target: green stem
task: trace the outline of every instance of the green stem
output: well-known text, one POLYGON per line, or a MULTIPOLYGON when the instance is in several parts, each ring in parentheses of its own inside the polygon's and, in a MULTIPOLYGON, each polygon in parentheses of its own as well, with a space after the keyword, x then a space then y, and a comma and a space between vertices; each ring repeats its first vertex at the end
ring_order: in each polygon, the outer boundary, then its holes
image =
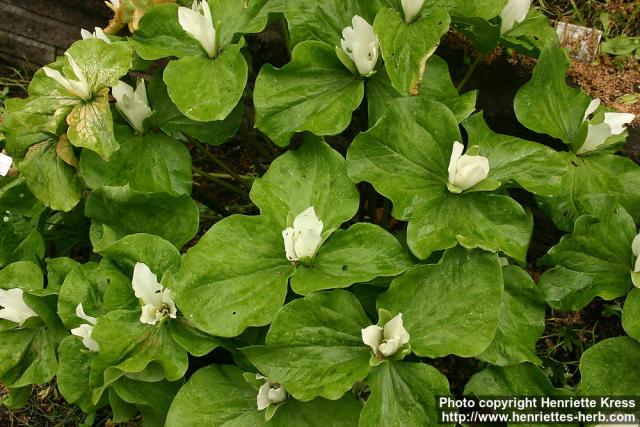
POLYGON ((456 90, 460 93, 461 91, 467 83, 473 73, 479 64, 483 57, 479 56, 478 56, 470 66, 465 75, 458 85, 457 84, 456 90))
POLYGON ((246 189, 247 187, 245 183, 236 172, 225 163, 216 156, 207 150, 205 146, 199 141, 195 139, 191 138, 190 141, 199 148, 201 152, 218 166, 224 170, 237 181, 240 185, 246 189))
POLYGON ((245 200, 250 201, 246 191, 217 177, 210 173, 202 170, 196 167, 197 166, 192 166, 193 170, 199 175, 209 180, 226 189, 235 193, 240 196, 245 200))

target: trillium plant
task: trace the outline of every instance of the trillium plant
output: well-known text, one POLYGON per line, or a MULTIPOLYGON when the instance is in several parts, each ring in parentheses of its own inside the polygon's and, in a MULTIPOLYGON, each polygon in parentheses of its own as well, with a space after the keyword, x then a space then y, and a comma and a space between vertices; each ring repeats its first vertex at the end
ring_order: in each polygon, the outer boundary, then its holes
POLYGON ((34 386, 54 382, 64 399, 86 412, 85 426, 106 410, 117 424, 141 416, 144 426, 430 426, 439 424, 437 397, 534 395, 547 396, 639 395, 640 345, 640 167, 621 152, 636 116, 616 111, 566 82, 569 59, 548 21, 529 0, 430 2, 422 0, 109 0, 114 17, 103 29, 84 30, 66 52, 34 74, 25 96, 5 100, 0 125, 0 373, 4 405, 13 409, 27 404, 34 386), (497 132, 504 128, 480 108, 494 97, 465 89, 477 64, 450 72, 448 61, 456 52, 447 41, 463 38, 479 62, 510 53, 531 56, 536 64, 530 79, 514 93, 512 135, 497 132), (592 344, 569 375, 550 375, 558 365, 539 343, 545 328, 545 314, 579 310, 616 299, 620 336, 592 344), (579 373, 580 382, 558 382, 579 373))

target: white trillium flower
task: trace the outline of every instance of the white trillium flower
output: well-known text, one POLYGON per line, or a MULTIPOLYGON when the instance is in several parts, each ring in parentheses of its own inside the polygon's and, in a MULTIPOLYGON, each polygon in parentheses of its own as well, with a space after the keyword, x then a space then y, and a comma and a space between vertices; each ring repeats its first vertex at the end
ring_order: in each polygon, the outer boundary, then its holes
POLYGON ((108 8, 109 7, 114 13, 117 13, 119 11, 120 7, 120 0, 108 0, 104 2, 108 8))
MULTIPOLYGON (((586 139, 582 146, 577 150, 577 154, 582 154, 590 152, 596 149, 606 142, 609 137, 622 134, 626 130, 626 125, 630 123, 635 119, 635 115, 630 113, 619 113, 605 112, 603 122, 595 125, 589 124, 586 139)), ((601 104, 601 100, 597 98, 591 101, 584 114, 583 122, 588 121, 590 115, 594 113, 601 104)))
POLYGON ((392 356, 403 346, 409 342, 411 336, 403 326, 402 313, 399 313, 385 324, 383 327, 376 325, 371 325, 361 330, 362 339, 364 343, 370 347, 375 355, 379 358, 392 356))
POLYGON ((448 169, 448 180, 451 185, 463 191, 468 189, 487 178, 490 169, 487 157, 476 155, 463 155, 464 145, 457 141, 454 141, 453 148, 448 169))
POLYGON ((6 176, 9 172, 13 163, 13 158, 6 154, 5 150, 2 150, 2 152, 0 152, 0 176, 6 176))
POLYGON ((85 76, 74 59, 69 53, 65 53, 69 63, 77 79, 75 80, 66 78, 58 71, 45 66, 43 70, 46 76, 53 79, 67 90, 71 94, 87 101, 91 98, 91 88, 85 76))
POLYGON ((364 76, 370 75, 373 71, 377 63, 379 54, 379 42, 373 28, 366 20, 356 14, 352 19, 352 26, 343 29, 342 34, 341 47, 349 57, 355 64, 359 73, 364 76))
POLYGON ((88 350, 95 352, 99 351, 99 346, 97 342, 92 338, 92 334, 93 328, 97 321, 97 319, 93 317, 87 315, 84 311, 82 303, 80 303, 76 308, 76 316, 88 322, 87 324, 83 324, 78 327, 71 330, 71 334, 78 337, 82 338, 82 342, 88 350))
POLYGON ((424 4, 425 0, 401 0, 401 4, 404 12, 405 21, 407 24, 412 22, 416 16, 422 8, 424 4))
POLYGON ((186 7, 179 7, 178 14, 179 23, 183 30, 193 38, 200 43, 207 53, 210 59, 217 56, 218 50, 215 27, 209 6, 208 1, 204 0, 201 2, 194 0, 191 9, 186 7))
POLYGON ((144 131, 143 121, 153 113, 149 106, 146 91, 144 79, 138 79, 137 85, 135 91, 131 86, 124 82, 120 81, 113 87, 112 91, 113 95, 116 100, 116 105, 118 109, 126 118, 135 130, 141 133, 144 131))
POLYGON ((500 13, 501 23, 500 34, 504 34, 512 29, 516 23, 522 22, 526 17, 531 5, 531 0, 509 0, 507 4, 500 13))
POLYGON ((0 318, 14 322, 21 326, 28 318, 35 317, 38 315, 24 302, 23 295, 23 290, 19 288, 15 288, 7 290, 0 289, 0 318))
POLYGON ((146 264, 137 262, 134 268, 132 283, 135 294, 135 296, 141 300, 143 304, 140 322, 146 324, 154 325, 167 315, 172 318, 176 318, 177 314, 177 310, 173 300, 171 290, 162 286, 157 280, 157 276, 152 272, 146 264))
POLYGON ((89 39, 93 38, 105 41, 106 43, 111 44, 111 40, 108 37, 100 27, 95 27, 93 33, 85 29, 81 29, 81 35, 82 39, 89 39))
POLYGON ((322 241, 323 222, 317 216, 313 207, 309 207, 304 211, 296 216, 293 223, 293 227, 289 227, 282 231, 286 256, 289 261, 294 262, 302 258, 313 258, 322 241))
POLYGON ((632 243, 632 250, 633 254, 636 258, 636 261, 634 267, 634 272, 639 273, 640 273, 640 234, 638 234, 634 239, 632 243))
POLYGON ((287 398, 287 393, 283 386, 279 384, 270 382, 267 378, 260 374, 256 374, 256 379, 266 381, 259 389, 257 397, 257 407, 259 411, 263 410, 271 405, 275 405, 284 402, 287 398))

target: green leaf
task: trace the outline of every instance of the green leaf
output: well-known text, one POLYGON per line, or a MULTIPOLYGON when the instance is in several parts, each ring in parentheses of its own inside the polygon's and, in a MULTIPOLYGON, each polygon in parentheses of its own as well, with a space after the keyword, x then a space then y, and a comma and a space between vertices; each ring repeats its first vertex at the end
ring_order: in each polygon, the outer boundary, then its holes
POLYGON ((640 373, 636 368, 640 362, 640 343, 629 337, 617 337, 601 341, 583 353, 580 362, 580 369, 581 381, 576 392, 582 396, 632 396, 640 394, 640 373))
POLYGON ((476 145, 480 147, 480 154, 488 158, 490 165, 489 178, 502 182, 514 182, 531 193, 545 196, 556 195, 562 191, 562 181, 568 170, 567 153, 558 152, 541 144, 514 137, 493 132, 484 121, 482 114, 478 113, 468 118, 463 124, 468 135, 470 147, 476 145))
POLYGON ((167 323, 173 320, 169 320, 153 325, 143 324, 140 320, 140 311, 117 310, 100 317, 92 332, 92 336, 99 344, 100 350, 91 364, 90 382, 93 393, 94 403, 100 397, 105 388, 127 373, 143 373, 145 369, 154 368, 160 368, 164 378, 170 381, 174 381, 182 378, 188 368, 188 360, 186 351, 174 341, 170 334, 167 323))
POLYGON ((368 123, 369 127, 373 127, 380 118, 381 118, 387 107, 388 102, 403 96, 394 89, 388 76, 384 68, 380 68, 377 72, 367 79, 366 84, 368 115, 368 123))
POLYGON ((222 345, 220 340, 199 330, 194 326, 185 318, 179 317, 178 321, 172 322, 169 325, 171 336, 178 344, 191 354, 197 357, 203 356, 211 352, 217 347, 222 345))
POLYGON ((268 20, 270 14, 281 13, 284 11, 284 0, 253 0, 249 2, 244 0, 212 0, 210 4, 211 6, 214 22, 218 21, 222 22, 220 38, 222 47, 237 41, 240 35, 251 33, 259 33, 266 27, 268 20))
POLYGON ((302 147, 295 151, 288 151, 273 161, 265 175, 254 182, 250 195, 252 201, 259 207, 261 214, 280 227, 280 231, 291 225, 293 218, 306 209, 313 206, 316 213, 323 222, 324 231, 337 229, 356 214, 359 204, 359 197, 356 187, 347 174, 345 160, 340 154, 318 138, 308 135, 302 147))
POLYGON ((638 341, 640 338, 640 289, 633 289, 627 296, 624 305, 624 309, 622 315, 622 324, 624 329, 627 334, 638 341))
POLYGON ((485 54, 489 54, 494 51, 497 46, 500 39, 500 25, 480 17, 470 16, 452 16, 452 23, 456 28, 472 41, 475 49, 485 54))
POLYGON ((450 194, 432 200, 427 204, 422 205, 414 211, 407 228, 407 239, 412 252, 421 259, 427 259, 434 251, 453 247, 459 244, 467 248, 479 248, 494 252, 500 251, 520 261, 525 261, 533 226, 532 216, 516 202, 507 196, 482 192, 473 192, 458 195, 450 194))
POLYGON ((452 354, 464 357, 472 357, 482 353, 491 344, 499 322, 500 307, 503 289, 503 279, 496 255, 477 250, 468 250, 457 247, 446 251, 441 261, 434 265, 423 265, 412 268, 392 282, 389 290, 378 298, 378 308, 383 308, 393 313, 402 313, 405 327, 411 336, 410 341, 412 350, 421 357, 440 357, 452 354))
POLYGON ((360 419, 359 426, 381 427, 395 425, 416 426, 439 425, 436 401, 438 397, 450 395, 449 385, 446 377, 433 367, 422 363, 390 362, 381 364, 373 368, 366 381, 371 388, 371 393, 364 406, 360 419))
POLYGON ((30 291, 36 291, 43 288, 43 276, 41 270, 35 263, 26 261, 19 261, 8 265, 0 270, 0 289, 9 289, 18 287, 30 291))
POLYGON ((228 45, 213 60, 203 56, 188 56, 170 62, 165 69, 164 78, 170 98, 179 110, 188 118, 198 121, 204 121, 223 120, 229 115, 238 103, 242 95, 247 81, 248 69, 247 63, 240 51, 240 45, 228 45), (203 78, 203 76, 215 76, 215 78, 203 78))
POLYGON ((237 132, 243 117, 243 110, 241 101, 224 121, 201 122, 192 120, 182 114, 173 103, 169 97, 166 86, 162 78, 162 73, 157 73, 151 80, 147 89, 148 98, 154 114, 144 123, 151 128, 159 128, 169 135, 181 140, 187 135, 205 143, 216 145, 225 143, 237 132))
POLYGON ((269 324, 286 298, 288 279, 295 269, 286 258, 280 228, 260 217, 233 215, 215 224, 183 258, 182 266, 173 287, 178 307, 196 327, 212 335, 226 337, 237 336, 249 326, 263 326, 269 324))
POLYGON ((453 142, 461 140, 456 118, 447 107, 434 101, 419 97, 397 99, 390 102, 382 118, 369 130, 358 135, 349 147, 347 154, 347 167, 350 177, 356 182, 365 181, 370 182, 379 193, 393 201, 393 216, 406 221, 417 207, 445 193, 448 176, 447 171, 453 142))
POLYGON ((488 19, 498 16, 507 3, 507 0, 485 0, 481 1, 473 0, 428 0, 425 7, 441 7, 447 9, 451 15, 458 17, 478 17, 488 19))
MULTIPOLYGON (((132 58, 133 52, 128 43, 114 42, 110 44, 98 39, 92 38, 84 40, 79 40, 73 43, 67 52, 72 56, 87 79, 91 87, 97 90, 107 86, 113 86, 117 84, 118 80, 128 72, 132 65, 132 58)), ((68 61, 65 58, 64 62, 67 68, 68 61)))
POLYGON ((539 396, 557 397, 570 396, 571 392, 569 390, 554 388, 548 377, 537 367, 529 363, 526 363, 509 367, 489 367, 474 375, 467 384, 464 391, 465 395, 473 395, 478 397, 513 396, 539 396))
POLYGON ((553 47, 558 46, 558 35, 546 16, 537 11, 532 11, 524 21, 517 23, 512 29, 501 36, 501 43, 506 46, 514 49, 522 54, 530 56, 537 56, 547 47, 553 47))
POLYGON ((495 365, 503 366, 514 365, 528 361, 538 364, 542 363, 536 354, 536 343, 544 330, 545 324, 545 308, 543 296, 532 279, 525 270, 515 266, 508 266, 503 268, 504 288, 497 331, 490 346, 481 354, 477 358, 495 365))
POLYGON ((376 16, 374 24, 375 31, 379 38, 381 50, 387 72, 395 89, 401 93, 411 95, 418 95, 429 57, 433 54, 442 36, 448 31, 450 19, 446 11, 439 9, 430 10, 410 24, 406 24, 402 15, 399 11, 389 8, 383 8, 376 16))
POLYGON ((0 331, 0 380, 5 387, 18 388, 33 384, 43 384, 51 380, 55 374, 58 367, 55 350, 56 344, 53 338, 44 327, 32 328, 22 328, 0 331))
POLYGON ((584 114, 591 100, 589 96, 580 88, 572 88, 566 82, 566 73, 570 65, 567 55, 564 50, 554 47, 549 47, 542 51, 530 81, 520 88, 515 98, 514 107, 518 120, 526 127, 536 132, 546 134, 562 140, 566 144, 572 144, 578 135, 584 118, 584 114))
POLYGON ((306 41, 297 45, 293 50, 291 62, 278 70, 269 64, 262 67, 256 81, 254 92, 254 102, 256 110, 256 127, 268 135, 272 141, 280 146, 286 146, 295 132, 309 131, 317 135, 336 135, 345 130, 351 121, 351 114, 360 104, 364 95, 364 84, 361 78, 352 74, 338 59, 333 46, 317 41, 306 41))
POLYGON ((113 383, 112 388, 122 401, 136 406, 142 414, 144 425, 159 426, 164 426, 167 413, 175 396, 182 385, 184 381, 160 381, 154 382, 138 381, 122 376, 119 380, 113 383))
POLYGON ((541 208, 550 216, 557 227, 565 231, 571 231, 575 220, 583 213, 580 207, 580 199, 593 194, 603 194, 610 195, 632 215, 635 221, 640 222, 640 194, 638 190, 640 186, 640 170, 637 164, 630 159, 610 154, 595 153, 585 157, 578 157, 567 154, 568 169, 562 180, 562 192, 558 195, 546 197, 538 197, 537 200, 541 208))
POLYGON ((183 30, 178 21, 178 4, 162 4, 152 8, 143 15, 138 24, 138 29, 129 40, 139 56, 146 60, 154 60, 166 57, 183 57, 204 55, 204 51, 197 40, 191 37, 183 30))
POLYGON ((49 258, 45 260, 47 267, 47 289, 59 289, 62 285, 66 277, 72 270, 81 265, 79 262, 67 257, 61 257, 57 258, 49 258))
POLYGON ((311 293, 302 299, 295 300, 283 307, 275 317, 266 338, 266 346, 247 347, 241 350, 257 368, 273 382, 283 384, 286 390, 298 400, 307 401, 319 396, 333 400, 337 399, 350 389, 355 382, 365 378, 369 370, 370 349, 362 342, 361 329, 371 324, 356 298, 351 293, 341 290, 311 293))
MULTIPOLYGON (((209 426, 214 425, 237 426, 261 426, 266 425, 264 412, 258 411, 256 403, 257 391, 247 382, 238 368, 230 365, 211 365, 197 371, 177 395, 170 409, 166 427, 187 425, 192 426, 209 426)), ((356 425, 360 411, 360 406, 352 395, 336 401, 318 399, 308 402, 299 402, 291 398, 279 405, 277 411, 268 424, 277 426, 346 427, 356 425)))
POLYGON ((540 260, 540 265, 555 266, 544 273, 540 280, 539 284, 547 302, 551 307, 561 310, 576 310, 586 306, 596 295, 609 300, 625 295, 631 286, 631 271, 633 271, 631 244, 636 234, 636 227, 630 215, 621 206, 609 205, 605 203, 590 214, 585 214, 577 219, 573 233, 563 236, 559 243, 555 246, 540 260))
POLYGON ((294 45, 307 40, 318 40, 333 46, 340 45, 342 30, 346 27, 352 25, 352 19, 356 14, 362 17, 368 22, 372 24, 379 8, 378 0, 355 0, 346 2, 341 0, 285 0, 285 14, 291 39, 294 45))
POLYGON ((612 55, 628 55, 640 49, 640 37, 632 37, 625 35, 620 35, 620 36, 604 41, 601 45, 601 52, 606 53, 612 55))
POLYGON ((132 190, 127 186, 122 187, 101 187, 92 193, 87 200, 85 207, 85 215, 93 220, 106 226, 120 238, 129 234, 142 233, 154 234, 169 241, 179 248, 194 237, 198 229, 198 221, 199 215, 197 205, 188 195, 174 196, 164 193, 143 193, 132 190))
POLYGON ((412 266, 413 262, 395 237, 382 228, 373 224, 360 223, 352 225, 348 230, 338 230, 320 247, 311 265, 299 265, 291 281, 291 287, 297 293, 303 295, 319 290, 337 288, 343 288, 359 282, 366 282, 381 276, 396 276, 412 266))
POLYGON ((54 210, 69 211, 75 207, 80 200, 81 192, 81 184, 74 169, 57 156, 55 142, 51 140, 32 146, 24 159, 18 165, 30 191, 44 204, 54 210))
POLYGON ((5 266, 13 262, 20 261, 29 261, 38 262, 44 258, 45 252, 45 245, 43 237, 36 227, 37 225, 20 215, 10 215, 5 213, 0 224, 0 266, 5 266))
POLYGON ((94 99, 89 102, 79 104, 74 107, 67 117, 67 122, 69 126, 67 133, 70 143, 76 147, 85 148, 94 152, 107 161, 111 156, 120 147, 116 140, 113 129, 113 122, 109 103, 108 90, 104 89, 94 99))
POLYGON ((143 135, 136 134, 127 126, 117 126, 116 131, 116 138, 120 145, 120 149, 115 152, 107 162, 98 155, 88 150, 83 150, 80 159, 80 174, 89 188, 94 189, 104 186, 123 186, 128 184, 132 190, 144 192, 165 192, 173 194, 190 194, 192 182, 191 159, 188 149, 182 144, 172 138, 159 133, 150 133, 143 135))
POLYGON ((58 350, 59 358, 59 365, 56 377, 56 383, 59 390, 65 400, 69 403, 78 405, 83 411, 88 413, 97 411, 96 405, 93 404, 91 397, 91 390, 89 382, 89 373, 91 361, 96 353, 91 352, 84 347, 80 338, 75 336, 69 336, 61 342, 58 350))

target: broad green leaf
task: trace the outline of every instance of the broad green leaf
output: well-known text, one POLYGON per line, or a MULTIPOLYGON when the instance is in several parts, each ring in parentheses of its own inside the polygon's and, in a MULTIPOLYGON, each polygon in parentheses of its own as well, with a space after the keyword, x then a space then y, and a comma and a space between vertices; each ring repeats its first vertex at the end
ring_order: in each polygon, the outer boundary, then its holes
POLYGON ((42 206, 35 197, 29 190, 26 184, 24 177, 18 177, 12 181, 3 185, 0 189, 0 212, 26 216, 32 218, 40 213, 42 206))
POLYGON ((388 291, 378 298, 378 307, 388 310, 393 314, 402 313, 405 327, 411 336, 410 343, 413 351, 418 355, 424 357, 440 357, 452 354, 464 357, 471 357, 482 353, 491 344, 499 323, 501 301, 503 290, 503 279, 496 255, 478 250, 469 250, 458 247, 446 251, 439 264, 418 266, 411 269, 393 281, 388 291))
POLYGON ((599 206, 596 211, 579 217, 576 221, 573 233, 563 236, 559 243, 555 246, 540 260, 540 264, 554 267, 543 274, 539 283, 548 304, 555 309, 564 310, 576 310, 582 308, 597 296, 609 300, 625 295, 631 286, 631 273, 633 266, 631 243, 636 234, 636 227, 630 215, 621 206, 599 206))
POLYGON ((5 387, 7 394, 0 398, 0 405, 1 405, 10 409, 17 409, 22 408, 27 405, 30 400, 32 396, 32 386, 31 385, 18 388, 13 388, 5 387))
POLYGON ((256 119, 255 126, 266 134, 275 143, 280 146, 287 146, 290 139, 295 132, 309 131, 317 135, 335 135, 345 130, 351 121, 351 114, 360 105, 364 95, 364 84, 361 78, 353 75, 340 61, 336 55, 334 47, 322 42, 309 40, 298 44, 293 50, 291 62, 278 70, 269 64, 262 67, 256 81, 254 92, 254 102, 256 110, 256 119))
POLYGON ((295 300, 283 307, 275 317, 266 338, 266 346, 245 347, 242 351, 259 370, 273 382, 283 384, 286 390, 298 400, 307 401, 319 396, 333 400, 337 399, 350 389, 355 382, 365 378, 369 370, 370 349, 362 342, 361 329, 371 324, 356 298, 351 293, 341 290, 311 293, 302 299, 295 300))
POLYGON ((186 135, 190 136, 202 142, 217 145, 227 142, 237 131, 243 118, 243 111, 241 101, 224 121, 200 122, 189 119, 180 112, 170 99, 161 73, 157 73, 150 82, 147 89, 148 98, 154 114, 144 123, 151 128, 160 128, 166 133, 180 140, 186 135))
POLYGON ((629 337, 617 337, 601 341, 583 353, 580 362, 580 369, 581 381, 577 390, 578 394, 584 396, 635 396, 640 394, 640 371, 636 368, 640 363, 640 343, 629 337))
POLYGON ((500 251, 520 261, 525 261, 533 226, 532 215, 511 198, 507 196, 482 192, 472 192, 458 195, 450 194, 431 200, 428 204, 423 204, 414 211, 407 228, 407 239, 412 252, 421 259, 427 259, 434 251, 453 247, 459 244, 467 248, 479 248, 493 252, 500 251))
POLYGON ((233 215, 215 224, 183 258, 182 266, 173 287, 178 307, 196 327, 212 335, 226 337, 238 336, 249 326, 263 326, 269 324, 286 298, 288 279, 294 270, 290 262, 286 259, 280 228, 260 216, 256 217, 233 215))
POLYGON ((57 156, 55 142, 50 140, 31 147, 24 160, 18 165, 30 191, 44 204, 54 210, 69 211, 75 207, 80 200, 81 192, 81 184, 74 169, 57 156))
POLYGON ((399 361, 395 362, 383 363, 373 368, 366 381, 371 388, 371 393, 366 402, 361 415, 359 425, 363 427, 384 427, 393 425, 416 426, 439 425, 436 401, 438 397, 450 395, 449 385, 446 377, 433 367, 423 363, 411 363, 399 361))
POLYGON ((516 266, 508 266, 503 268, 504 288, 497 331, 490 346, 481 354, 477 358, 495 365, 503 366, 514 365, 528 361, 538 364, 542 363, 536 354, 536 343, 544 330, 545 324, 545 306, 542 294, 526 271, 516 266))
POLYGON ((43 288, 43 276, 41 271, 35 263, 26 261, 19 261, 8 265, 0 270, 0 289, 9 289, 18 287, 30 291, 36 291, 43 288))
POLYGON ((355 182, 366 181, 371 183, 377 191, 392 201, 394 217, 404 220, 409 219, 416 208, 432 199, 439 197, 446 192, 447 170, 453 142, 461 140, 456 118, 447 107, 437 102, 419 97, 397 99, 389 103, 386 112, 374 127, 356 137, 347 151, 347 168, 350 176, 355 182))
POLYGON ((488 158, 490 165, 489 178, 504 182, 513 181, 525 189, 535 194, 546 196, 558 194, 562 191, 562 181, 568 170, 568 155, 562 152, 558 152, 541 144, 514 137, 493 132, 484 121, 482 114, 478 113, 468 118, 463 124, 469 138, 469 146, 478 145, 480 149, 480 154, 488 158))
POLYGON ((425 8, 433 8, 437 7, 444 8, 453 16, 466 17, 480 17, 488 20, 499 15, 503 8, 507 4, 507 0, 485 0, 481 1, 473 0, 429 0, 425 2, 425 8))
POLYGON ((56 344, 53 338, 43 326, 35 328, 20 328, 2 331, 0 333, 0 381, 7 387, 17 388, 33 384, 43 384, 51 380, 57 371, 57 362, 55 350, 56 344))
POLYGON ((101 187, 93 192, 87 200, 85 207, 85 215, 95 221, 108 227, 120 238, 130 234, 143 233, 154 234, 169 241, 179 248, 195 236, 197 231, 199 214, 195 203, 188 195, 174 196, 164 193, 143 193, 132 190, 127 186, 122 187, 101 187))
POLYGON ((268 22, 269 14, 282 13, 284 10, 284 0, 254 0, 250 1, 240 0, 211 0, 210 6, 211 6, 214 22, 222 21, 220 40, 222 46, 236 42, 239 35, 251 33, 258 33, 265 29, 268 22))
POLYGON ((129 185, 131 189, 143 192, 165 192, 173 194, 190 194, 192 181, 191 158, 188 149, 181 143, 160 133, 148 133, 144 135, 135 134, 128 126, 117 126, 116 131, 116 137, 121 147, 106 162, 99 155, 87 150, 83 150, 80 159, 80 174, 89 188, 94 189, 104 186, 118 186, 129 185))
POLYGON ((100 246, 94 244, 94 250, 122 267, 124 271, 128 271, 132 272, 137 262, 145 263, 152 271, 158 272, 158 277, 162 277, 165 272, 169 271, 176 274, 181 264, 181 255, 174 245, 158 236, 150 234, 139 233, 125 236, 117 241, 102 245, 107 242, 102 241, 100 246))
POLYGON ((191 354, 197 357, 203 356, 209 353, 217 347, 221 345, 221 340, 218 339, 201 331, 191 324, 190 324, 186 318, 180 317, 178 321, 169 323, 170 332, 173 339, 182 347, 191 354))
POLYGON ((300 265, 291 279, 291 287, 296 293, 304 295, 319 290, 337 288, 343 288, 359 282, 366 282, 381 276, 396 276, 412 266, 413 262, 395 237, 379 226, 365 223, 353 224, 348 230, 337 230, 319 249, 310 266, 300 265))
POLYGON ((170 334, 167 323, 176 320, 168 319, 155 325, 143 324, 140 320, 140 311, 117 310, 100 317, 92 332, 92 337, 99 343, 100 351, 91 364, 90 382, 93 393, 94 403, 100 397, 105 388, 127 373, 140 373, 149 368, 160 367, 165 378, 170 381, 175 381, 183 377, 188 367, 188 360, 186 351, 174 341, 170 334))
POLYGON ((537 56, 547 47, 553 47, 558 46, 559 40, 555 28, 550 23, 547 17, 537 11, 531 11, 525 20, 515 25, 512 29, 501 36, 501 43, 506 46, 514 49, 522 54, 530 56, 537 56))
POLYGON ((260 209, 262 215, 268 218, 282 230, 289 226, 297 215, 313 205, 316 213, 323 222, 324 231, 337 229, 356 214, 359 204, 359 197, 356 187, 347 174, 345 160, 340 154, 318 138, 307 136, 302 147, 295 151, 289 151, 273 161, 265 175, 253 183, 250 198, 260 209))
POLYGON ((566 82, 566 73, 570 64, 568 57, 564 50, 556 47, 549 47, 542 51, 530 81, 520 88, 515 98, 514 107, 518 120, 526 127, 536 132, 546 134, 562 140, 566 144, 573 143, 578 134, 584 119, 584 114, 591 100, 589 96, 580 88, 572 88, 566 82))
POLYGON ((622 316, 622 324, 624 329, 627 334, 638 341, 640 338, 640 290, 634 288, 627 296, 624 305, 622 316))
POLYGON ((204 55, 204 51, 197 40, 191 37, 183 30, 178 21, 178 4, 165 4, 157 6, 146 12, 139 22, 138 29, 129 40, 139 56, 146 60, 154 60, 166 57, 183 57, 204 55))
POLYGON ((111 156, 120 147, 114 135, 112 115, 109 104, 108 91, 105 89, 89 102, 79 104, 74 107, 67 117, 67 122, 69 126, 67 133, 70 143, 76 147, 85 148, 94 152, 107 161, 111 156))
MULTIPOLYGON (((91 87, 98 89, 105 86, 113 86, 117 84, 118 80, 128 72, 132 64, 132 56, 133 52, 128 43, 114 42, 110 44, 98 39, 92 38, 77 41, 66 51, 72 56, 87 79, 91 87)), ((68 61, 64 59, 65 67, 69 69, 68 61)))
MULTIPOLYGON (((230 365, 211 365, 197 371, 178 393, 172 405, 167 418, 167 427, 188 425, 193 427, 214 425, 235 426, 266 426, 264 411, 258 411, 256 403, 257 390, 247 382, 238 368, 230 365)), ((357 424, 360 406, 353 396, 346 396, 336 401, 331 401, 319 398, 308 402, 299 402, 290 397, 279 406, 269 425, 286 426, 348 427, 357 424)))
POLYGON ((374 27, 380 42, 380 47, 387 72, 395 89, 402 94, 418 95, 428 59, 434 52, 442 36, 448 31, 450 19, 446 11, 439 9, 430 10, 410 24, 406 24, 402 15, 399 11, 389 8, 383 8, 376 16, 374 27))
POLYGON ((606 194, 614 197, 616 202, 620 203, 633 217, 635 221, 640 222, 640 194, 638 190, 640 186, 640 168, 630 159, 610 154, 595 153, 585 157, 578 157, 567 154, 568 168, 561 185, 563 191, 556 196, 542 197, 537 197, 538 204, 550 216, 557 227, 565 231, 571 231, 575 220, 585 212, 580 209, 580 201, 583 197, 595 194, 606 194))
POLYGON ((43 237, 36 227, 33 220, 29 221, 20 215, 10 215, 5 213, 0 224, 0 266, 5 266, 16 261, 29 261, 38 262, 44 258, 45 252, 45 245, 43 237))
POLYGON ((96 408, 91 399, 91 390, 89 382, 89 373, 91 361, 96 353, 87 350, 82 343, 81 338, 74 336, 69 336, 61 342, 58 350, 59 358, 59 366, 56 375, 56 383, 59 390, 62 395, 67 402, 78 405, 85 413, 94 412, 96 408))
POLYGON ((344 28, 352 25, 352 19, 356 14, 362 17, 372 25, 379 8, 378 0, 354 0, 350 1, 336 0, 285 0, 285 15, 287 19, 291 40, 294 45, 307 40, 318 40, 333 46, 339 46, 344 28))
POLYGON ((60 257, 56 258, 49 258, 45 260, 47 267, 47 289, 55 289, 59 290, 68 274, 77 267, 81 265, 78 261, 65 257, 60 257))
POLYGON ((388 102, 403 96, 394 89, 388 76, 384 68, 380 68, 377 72, 367 79, 366 85, 368 116, 368 123, 369 127, 373 127, 380 118, 381 118, 387 107, 388 102))
POLYGON ((141 412, 143 420, 145 426, 164 426, 167 413, 176 394, 183 384, 182 380, 174 381, 160 381, 154 382, 138 381, 122 376, 119 380, 113 383, 112 388, 121 400, 129 404, 135 405, 141 412))
POLYGON ((170 62, 165 69, 164 78, 170 98, 179 110, 187 117, 193 120, 207 122, 205 121, 223 120, 229 115, 238 103, 242 95, 247 81, 248 69, 247 63, 240 51, 240 44, 226 46, 214 60, 204 56, 188 56, 170 62), (208 78, 202 76, 216 76, 208 78))
POLYGON ((491 22, 484 18, 473 16, 452 16, 452 22, 453 26, 471 40, 475 48, 480 52, 485 54, 489 54, 494 51, 497 46, 500 39, 500 24, 491 22))

